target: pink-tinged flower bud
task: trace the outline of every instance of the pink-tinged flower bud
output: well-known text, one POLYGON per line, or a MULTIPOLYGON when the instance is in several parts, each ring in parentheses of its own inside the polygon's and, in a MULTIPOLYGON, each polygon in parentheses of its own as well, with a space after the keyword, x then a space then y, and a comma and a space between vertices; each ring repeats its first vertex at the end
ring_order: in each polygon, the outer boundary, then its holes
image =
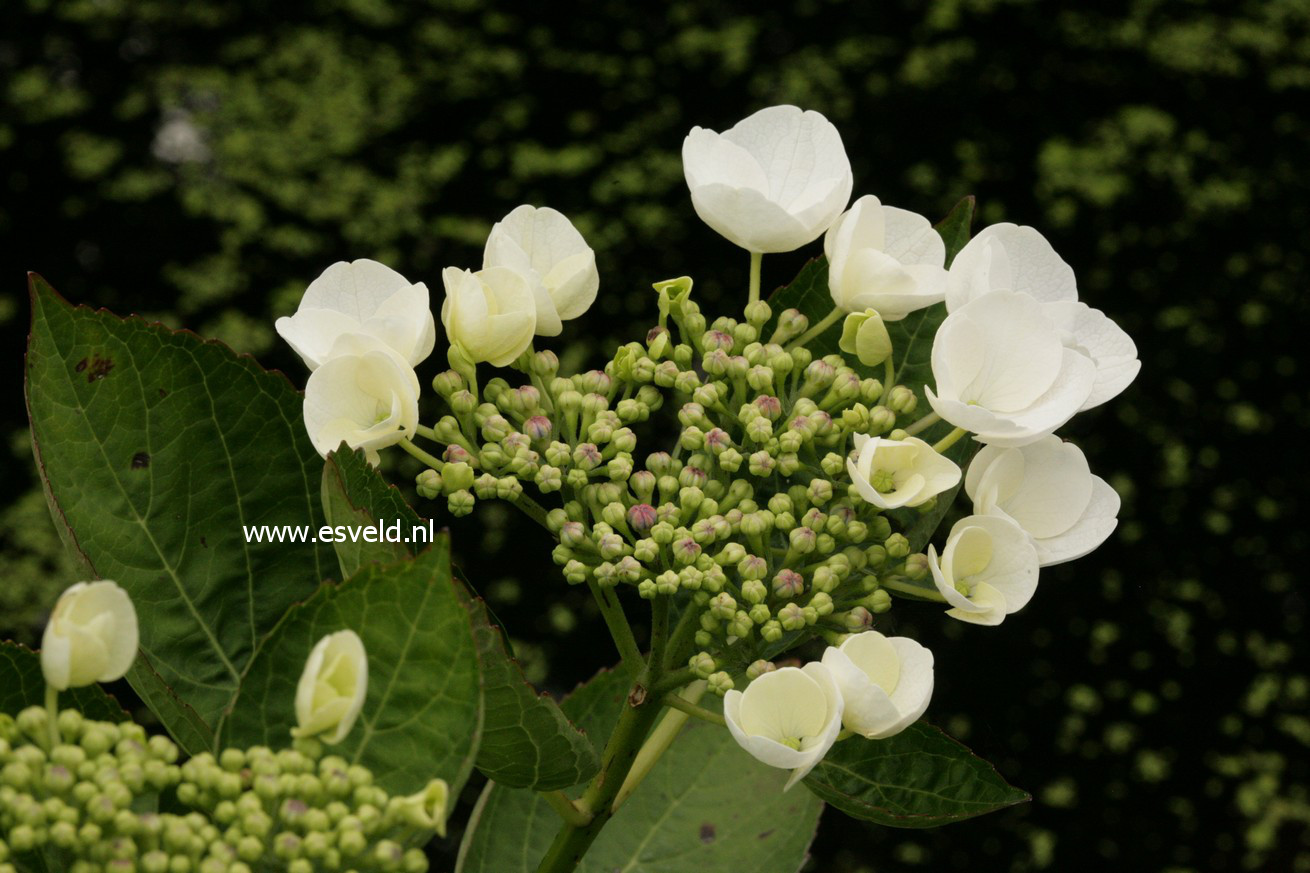
MULTIPOLYGON (((629 508, 627 515, 627 521, 633 532, 639 535, 643 535, 653 527, 657 520, 657 514, 655 508, 647 503, 638 503, 629 508)), ((635 479, 639 474, 634 474, 632 478, 635 479)))
POLYGON ((873 614, 863 606, 856 606, 847 612, 842 618, 843 625, 852 633, 858 633, 871 628, 873 621, 873 614))
POLYGON ((723 353, 725 361, 727 355, 731 353, 735 342, 731 334, 717 330, 709 330, 702 335, 701 344, 707 355, 717 351, 723 353))
POLYGON ((761 394, 754 399, 753 405, 762 415, 771 421, 776 421, 781 415, 781 403, 779 398, 765 394, 761 394))
POLYGON ((780 598, 789 598, 800 594, 804 587, 804 580, 800 573, 790 569, 783 569, 774 576, 772 588, 775 595, 780 598))
POLYGON ((448 463, 463 463, 468 464, 472 461, 472 457, 470 453, 462 447, 456 444, 449 444, 443 452, 443 460, 448 463))

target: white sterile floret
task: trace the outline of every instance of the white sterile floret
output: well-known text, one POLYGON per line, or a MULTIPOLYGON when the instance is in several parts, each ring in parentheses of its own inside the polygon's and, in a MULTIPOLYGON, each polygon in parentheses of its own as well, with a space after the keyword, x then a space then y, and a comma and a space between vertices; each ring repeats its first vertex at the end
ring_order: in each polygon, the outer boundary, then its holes
POLYGON ((917 506, 958 484, 962 473, 955 463, 937 452, 923 440, 913 437, 897 440, 854 434, 855 457, 848 459, 848 472, 859 494, 866 502, 884 509, 917 506))
POLYGON ((446 295, 442 305, 441 318, 451 345, 459 348, 470 362, 490 362, 494 366, 506 366, 515 360, 531 345, 535 332, 537 305, 529 278, 509 267, 490 267, 476 273, 448 266, 442 274, 446 295))
POLYGON ((837 130, 822 114, 786 105, 762 109, 721 134, 695 126, 684 141, 682 153, 685 176, 696 212, 708 225, 735 244, 755 253, 790 252, 818 238, 833 222, 848 203, 853 184, 850 164, 837 130))
POLYGON ((322 637, 310 653, 298 684, 295 699, 297 727, 292 729, 292 735, 298 737, 318 737, 327 743, 339 743, 350 731, 362 708, 367 691, 368 665, 363 642, 353 630, 343 630, 322 637))
POLYGON ((1080 410, 1090 395, 1096 382, 1096 367, 1085 353, 1065 346, 1060 331, 1047 314, 1042 304, 1028 295, 999 291, 984 295, 947 316, 934 339, 931 360, 936 389, 924 389, 930 405, 941 418, 976 435, 980 441, 1003 446, 1022 446, 1053 432, 1080 410))
POLYGON ((1118 495, 1104 480, 1092 474, 1080 448, 1055 436, 1049 436, 1021 448, 984 447, 970 464, 964 486, 977 514, 1003 516, 1015 522, 1031 537, 1041 566, 1049 566, 1085 556, 1105 541, 1116 527, 1120 502, 1118 495))
POLYGON ((829 288, 836 306, 850 313, 872 307, 886 321, 901 320, 912 312, 942 301, 946 292, 945 247, 942 238, 925 217, 906 210, 882 205, 876 196, 867 195, 860 198, 826 231, 824 246, 829 268, 829 288))
POLYGON ((425 283, 411 283, 394 270, 372 260, 361 259, 353 262, 339 262, 329 266, 307 289, 294 316, 276 319, 276 329, 313 371, 332 356, 337 340, 344 334, 363 334, 372 336, 393 350, 413 367, 431 355, 435 341, 435 324, 429 303, 429 293, 425 283))
POLYGON ((567 217, 553 209, 523 205, 516 208, 493 226, 485 246, 483 268, 508 267, 525 276, 530 281, 536 305, 535 334, 554 337, 562 332, 562 322, 578 317, 587 311, 596 298, 599 281, 594 252, 567 217))
POLYGON ((1039 232, 1030 227, 1002 223, 984 228, 956 257, 948 274, 946 304, 951 313, 987 294, 1002 291, 1027 295, 1044 304, 1043 311, 1061 333, 1063 345, 1086 355, 1096 366, 1095 385, 1080 409, 1089 409, 1119 395, 1141 371, 1136 348, 1130 336, 1102 312, 1079 302, 1074 273, 1039 232))
POLYGON ((843 703, 841 694, 829 670, 820 663, 812 662, 801 668, 785 667, 762 675, 753 680, 744 692, 729 690, 724 697, 724 716, 733 738, 752 756, 770 766, 793 770, 783 790, 788 790, 812 770, 832 746, 841 730, 843 703))
POLYGON ((369 462, 376 465, 379 459, 378 450, 395 444, 413 435, 418 425, 419 381, 413 369, 393 351, 368 336, 347 336, 338 341, 336 354, 311 374, 306 384, 303 410, 307 431, 316 450, 324 457, 344 442, 352 448, 365 450, 369 462))
POLYGON ((113 581, 103 580, 92 582, 79 582, 66 589, 57 602, 45 629, 41 650, 41 665, 44 678, 51 687, 60 690, 120 679, 127 671, 136 657, 138 646, 138 622, 134 606, 128 594, 113 581))
POLYGON ((839 647, 827 647, 821 661, 833 675, 844 700, 843 725, 850 731, 869 739, 883 739, 899 733, 923 715, 930 701, 934 684, 934 660, 931 651, 916 641, 905 637, 887 637, 875 630, 850 635, 839 647))
POLYGON ((998 516, 972 515, 954 524, 940 557, 931 544, 927 552, 930 570, 937 588, 951 607, 946 614, 963 621, 986 625, 999 625, 1006 616, 1019 610, 1030 600, 1036 589, 1039 569, 1036 550, 1026 533, 1012 520, 998 516))

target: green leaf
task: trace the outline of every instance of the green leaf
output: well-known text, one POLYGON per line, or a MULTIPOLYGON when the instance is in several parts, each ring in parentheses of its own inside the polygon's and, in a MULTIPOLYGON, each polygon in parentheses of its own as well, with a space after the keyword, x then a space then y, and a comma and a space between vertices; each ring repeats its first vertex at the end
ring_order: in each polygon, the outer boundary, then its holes
POLYGON ((572 786, 591 778, 599 768, 599 756, 586 735, 576 728, 549 695, 539 694, 526 679, 518 662, 510 656, 501 630, 490 622, 485 605, 480 598, 469 595, 466 602, 472 614, 482 670, 485 720, 476 766, 486 776, 505 786, 546 791, 572 786))
POLYGON ((264 371, 251 359, 185 332, 68 304, 39 276, 30 281, 33 315, 27 358, 26 391, 36 457, 53 514, 63 536, 96 576, 115 580, 131 594, 140 618, 141 648, 156 676, 138 667, 127 678, 183 746, 193 752, 205 731, 184 716, 184 707, 161 705, 172 694, 210 729, 231 699, 261 640, 293 603, 304 599, 335 566, 330 546, 311 542, 247 542, 242 526, 323 524, 318 496, 321 464, 303 429, 300 395, 282 375, 264 371))
MULTIPOLYGON (((759 764, 736 745, 726 729, 692 719, 634 794, 605 827, 577 869, 583 873, 609 873, 618 869, 646 873, 684 873, 691 868, 700 873, 796 873, 805 861, 823 804, 811 795, 797 789, 781 793, 788 773, 759 764)), ((561 821, 539 794, 491 783, 481 796, 461 847, 456 873, 531 873, 548 848, 561 821)), ((612 730, 629 688, 622 671, 605 671, 565 701, 562 709, 593 736, 605 736, 612 730)))
MULTIPOLYGON (((587 737, 571 724, 552 698, 540 695, 525 678, 519 664, 512 657, 501 629, 490 621, 487 605, 461 583, 457 588, 472 617, 481 668, 485 719, 476 765, 481 772, 500 783, 516 787, 551 790, 574 785, 591 777, 599 769, 599 757, 587 737)), ((359 526, 400 521, 403 531, 427 526, 404 500, 397 488, 386 483, 358 452, 339 451, 330 455, 324 468, 323 497, 329 524, 359 526)), ((348 541, 335 544, 345 574, 371 560, 387 560, 395 550, 405 554, 414 543, 352 543, 348 541)))
POLYGON ((399 491, 386 483, 370 468, 361 452, 339 450, 330 454, 324 465, 321 486, 321 497, 327 524, 335 528, 332 544, 339 562, 342 578, 347 578, 367 563, 399 561, 415 553, 415 542, 409 542, 420 528, 432 540, 433 528, 418 517, 399 495, 399 491), (394 525, 402 540, 394 542, 377 537, 373 543, 364 538, 364 530, 380 524, 379 535, 394 525), (388 491, 395 493, 399 505, 391 504, 379 512, 375 505, 383 504, 388 491))
POLYGON ((323 584, 307 602, 290 610, 253 660, 219 736, 224 746, 289 745, 289 731, 296 723, 293 700, 306 659, 319 639, 332 632, 351 628, 362 638, 369 662, 368 690, 363 709, 352 731, 333 751, 372 770, 377 781, 392 793, 414 793, 435 777, 444 778, 456 797, 472 769, 482 724, 477 652, 470 618, 450 570, 449 538, 444 533, 430 549, 398 564, 368 564, 343 584, 323 584))
MULTIPOLYGON (((0 641, 0 713, 15 715, 23 709, 35 705, 44 706, 46 686, 41 668, 39 653, 11 641, 0 641)), ((59 695, 59 709, 76 709, 88 718, 103 721, 118 722, 129 720, 129 716, 116 701, 97 684, 66 690, 59 695)))
POLYGON ((919 722, 887 740, 871 740, 855 737, 837 743, 803 782, 817 796, 848 815, 885 825, 904 828, 927 828, 960 821, 1030 800, 1029 794, 1005 783, 993 766, 933 726, 919 722))

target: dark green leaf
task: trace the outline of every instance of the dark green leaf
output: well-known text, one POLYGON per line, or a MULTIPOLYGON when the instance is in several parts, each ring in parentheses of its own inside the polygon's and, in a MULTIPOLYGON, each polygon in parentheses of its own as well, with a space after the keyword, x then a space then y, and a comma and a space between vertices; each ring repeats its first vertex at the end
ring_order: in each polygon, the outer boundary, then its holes
POLYGON ((993 766, 933 726, 918 722, 890 739, 869 741, 856 736, 837 743, 803 782, 813 793, 849 816, 895 827, 918 828, 938 826, 980 815, 1030 800, 1030 795, 1004 782, 993 766))
MULTIPOLYGON (((312 542, 247 542, 243 526, 308 525, 311 533, 323 523, 318 494, 322 463, 307 440, 301 418, 301 397, 282 375, 265 372, 251 359, 189 333, 68 304, 41 278, 31 277, 32 317, 25 384, 37 460, 60 532, 98 577, 116 580, 131 594, 140 618, 141 648, 163 687, 170 688, 204 725, 213 726, 231 699, 261 640, 292 604, 307 597, 336 564, 329 546, 312 542)), ((161 707, 156 713, 184 747, 196 752, 197 725, 183 723, 176 707, 161 707)), ((128 677, 143 698, 157 704, 165 693, 139 668, 128 677)))
POLYGON ((485 712, 484 728, 476 765, 483 774, 505 786, 546 791, 572 786, 589 779, 599 768, 599 756, 586 735, 573 726, 552 698, 538 693, 525 678, 519 663, 509 655, 501 630, 490 622, 483 601, 469 594, 466 602, 473 616, 481 663, 485 712))
MULTIPOLYGON (((788 773, 759 764, 737 746, 726 729, 693 719, 640 786, 601 833, 577 869, 583 873, 609 873, 618 869, 646 873, 740 873, 796 873, 804 862, 823 804, 799 787, 785 794, 781 790, 788 773)), ((561 822, 539 794, 492 784, 483 792, 462 844, 457 873, 532 873, 549 846, 561 822)), ((612 728, 629 689, 625 673, 605 671, 565 701, 562 709, 593 736, 605 736, 612 728)))
POLYGON ((400 496, 398 490, 384 482, 368 464, 361 452, 338 450, 329 456, 323 467, 321 497, 327 524, 333 528, 333 544, 344 579, 367 563, 396 561, 414 554, 416 550, 415 536, 420 529, 428 540, 432 539, 433 528, 419 518, 400 496), (393 525, 401 540, 391 541, 381 538, 393 525), (364 538, 364 530, 375 527, 379 532, 372 543, 364 538))
POLYGON ((477 652, 470 617, 450 572, 448 537, 443 534, 429 550, 397 564, 368 564, 341 585, 323 584, 307 602, 292 609, 274 630, 253 661, 220 734, 223 745, 287 745, 295 723, 294 697, 305 662, 317 640, 332 632, 351 628, 362 638, 369 661, 368 692, 358 723, 335 751, 370 768, 378 782, 393 793, 414 793, 434 777, 444 778, 456 796, 473 768, 482 721, 477 652))
MULTIPOLYGON (((15 715, 27 706, 44 705, 46 687, 41 668, 39 654, 19 644, 0 640, 0 713, 15 715)), ((97 684, 66 690, 59 695, 60 709, 76 709, 89 719, 117 722, 128 720, 129 716, 116 701, 97 684)))

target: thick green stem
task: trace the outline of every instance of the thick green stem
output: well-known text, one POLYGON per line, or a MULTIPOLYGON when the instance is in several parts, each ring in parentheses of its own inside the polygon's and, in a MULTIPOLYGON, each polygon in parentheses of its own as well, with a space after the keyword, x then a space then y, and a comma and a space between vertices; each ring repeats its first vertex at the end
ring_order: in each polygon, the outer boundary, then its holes
POLYGON ((682 613, 674 630, 665 651, 664 663, 655 665, 666 671, 684 665, 689 654, 683 654, 689 641, 693 638, 698 625, 698 610, 689 602, 684 605, 682 613))
POLYGON ((587 583, 613 638, 625 667, 634 674, 640 670, 643 664, 643 658, 625 614, 613 588, 601 586, 590 577, 587 583))
POLYGON ((649 664, 655 665, 657 670, 664 660, 665 650, 669 637, 669 617, 671 596, 656 596, 652 603, 652 620, 649 664))
POLYGON ((886 399, 894 386, 895 372, 894 355, 889 355, 884 362, 884 380, 883 389, 879 397, 879 403, 886 399))
POLYGON ((601 768, 589 784, 578 804, 581 810, 592 815, 591 821, 581 825, 564 824, 537 868, 538 873, 568 873, 575 870, 584 855, 613 814, 613 804, 636 760, 641 746, 662 709, 657 700, 648 697, 647 689, 654 674, 644 670, 631 692, 603 754, 601 768))
MULTIPOLYGON (((659 759, 672 744, 685 725, 688 718, 687 711, 672 711, 664 714, 641 747, 622 787, 611 805, 611 811, 616 812, 647 776, 659 759)), ((708 683, 703 680, 698 680, 678 693, 671 693, 663 698, 664 703, 675 709, 682 709, 670 701, 678 701, 695 711, 708 712, 695 705, 705 693, 708 683)))
POLYGON ((756 302, 760 295, 761 273, 762 253, 750 252, 750 270, 748 300, 748 304, 756 302))
POLYGON ((835 307, 830 313, 799 337, 789 342, 785 348, 789 349, 803 346, 807 342, 823 333, 835 323, 847 314, 844 310, 835 307))

